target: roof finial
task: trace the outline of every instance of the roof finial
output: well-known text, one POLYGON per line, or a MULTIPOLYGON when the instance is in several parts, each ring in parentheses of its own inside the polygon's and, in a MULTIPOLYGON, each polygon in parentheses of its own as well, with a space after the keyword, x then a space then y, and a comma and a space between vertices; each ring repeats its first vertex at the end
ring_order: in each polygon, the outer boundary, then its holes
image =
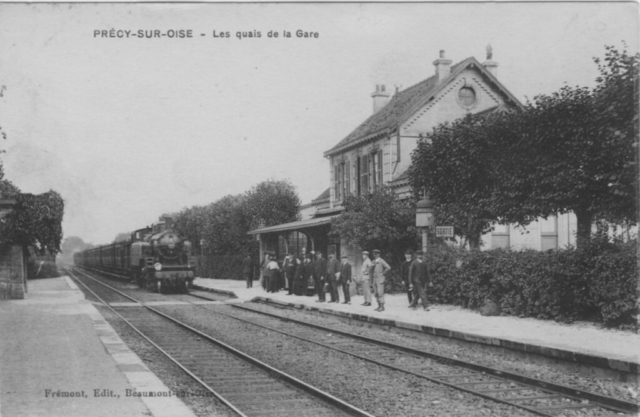
POLYGON ((440 50, 439 53, 439 57, 441 58, 445 58, 445 50, 440 50))
POLYGON ((492 60, 492 48, 490 44, 488 44, 486 48, 487 58, 487 60, 492 60))

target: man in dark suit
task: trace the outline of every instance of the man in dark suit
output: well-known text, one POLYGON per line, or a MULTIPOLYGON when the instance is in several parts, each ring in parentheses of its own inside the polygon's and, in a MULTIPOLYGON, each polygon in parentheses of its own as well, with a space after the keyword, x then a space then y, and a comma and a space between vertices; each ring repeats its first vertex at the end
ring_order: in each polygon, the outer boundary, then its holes
POLYGON ((242 267, 243 269, 243 275, 246 281, 247 288, 252 288, 253 276, 253 263, 250 254, 247 254, 246 258, 243 261, 242 267))
POLYGON ((409 274, 409 278, 413 291, 413 300, 410 307, 416 310, 418 301, 421 298, 424 311, 429 311, 426 291, 426 287, 431 285, 427 266, 423 259, 423 252, 421 251, 416 252, 417 258, 411 265, 409 274))
POLYGON ((327 270, 327 262, 322 256, 322 254, 319 250, 316 254, 317 259, 314 265, 314 276, 315 284, 319 298, 316 302, 326 302, 324 290, 324 286, 327 270))
POLYGON ((283 264, 283 270, 288 286, 288 295, 293 295, 293 287, 296 275, 296 271, 300 262, 297 258, 294 257, 293 253, 289 252, 283 264))
POLYGON ((350 288, 351 280, 352 268, 348 261, 348 257, 344 254, 342 257, 342 264, 340 273, 339 278, 339 282, 342 286, 344 294, 345 300, 342 304, 350 304, 350 288))
POLYGON ((406 260, 402 263, 401 268, 401 277, 404 284, 405 289, 407 293, 409 304, 410 307, 412 303, 412 294, 411 283, 409 280, 409 272, 411 265, 413 261, 413 254, 411 250, 407 250, 405 253, 406 260))
POLYGON ((329 255, 329 260, 327 263, 327 273, 326 278, 329 285, 329 289, 331 298, 331 302, 339 303, 338 283, 336 275, 340 270, 340 264, 338 260, 334 258, 334 255, 329 255))

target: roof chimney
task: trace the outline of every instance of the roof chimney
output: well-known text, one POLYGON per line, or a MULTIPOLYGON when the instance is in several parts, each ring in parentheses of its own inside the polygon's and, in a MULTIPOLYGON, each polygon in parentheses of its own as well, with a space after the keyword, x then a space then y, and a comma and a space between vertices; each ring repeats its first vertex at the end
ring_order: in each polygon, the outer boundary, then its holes
POLYGON ((390 100, 390 96, 386 91, 385 85, 376 85, 376 91, 370 95, 373 99, 373 113, 375 114, 387 104, 390 100))
POLYGON ((491 44, 490 46, 489 44, 486 49, 487 54, 486 57, 486 61, 481 64, 491 73, 496 77, 497 77, 497 72, 498 62, 492 60, 492 54, 493 56, 491 44))
POLYGON ((452 62, 451 60, 445 58, 445 51, 440 49, 440 55, 439 59, 435 60, 433 63, 436 68, 436 73, 438 77, 438 82, 439 82, 446 78, 450 75, 450 66, 452 62))

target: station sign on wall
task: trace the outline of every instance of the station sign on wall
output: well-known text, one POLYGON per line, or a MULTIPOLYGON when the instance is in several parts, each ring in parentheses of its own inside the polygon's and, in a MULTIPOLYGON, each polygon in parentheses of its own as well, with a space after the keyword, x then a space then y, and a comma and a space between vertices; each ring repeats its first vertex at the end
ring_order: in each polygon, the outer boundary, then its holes
POLYGON ((436 226, 436 237, 441 237, 445 238, 448 237, 453 238, 454 236, 454 227, 452 226, 436 226))

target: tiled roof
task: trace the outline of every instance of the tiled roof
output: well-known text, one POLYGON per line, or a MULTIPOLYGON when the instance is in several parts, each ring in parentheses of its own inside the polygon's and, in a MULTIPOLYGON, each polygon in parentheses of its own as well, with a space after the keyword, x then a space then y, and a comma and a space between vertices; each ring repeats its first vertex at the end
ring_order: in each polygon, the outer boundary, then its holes
POLYGON ((317 198, 312 200, 312 203, 328 199, 330 198, 330 188, 328 188, 320 194, 317 198))
POLYGON ((407 169, 395 179, 392 181, 390 182, 394 183, 403 181, 407 179, 408 179, 409 176, 408 175, 409 169, 407 169))
POLYGON ((488 71, 472 56, 450 67, 451 75, 441 82, 437 83, 437 74, 418 83, 394 95, 387 105, 368 118, 346 137, 323 155, 329 156, 351 145, 381 133, 392 131, 412 115, 452 79, 468 66, 473 64, 484 73, 516 103, 520 104, 518 100, 502 86, 492 74, 488 71))

